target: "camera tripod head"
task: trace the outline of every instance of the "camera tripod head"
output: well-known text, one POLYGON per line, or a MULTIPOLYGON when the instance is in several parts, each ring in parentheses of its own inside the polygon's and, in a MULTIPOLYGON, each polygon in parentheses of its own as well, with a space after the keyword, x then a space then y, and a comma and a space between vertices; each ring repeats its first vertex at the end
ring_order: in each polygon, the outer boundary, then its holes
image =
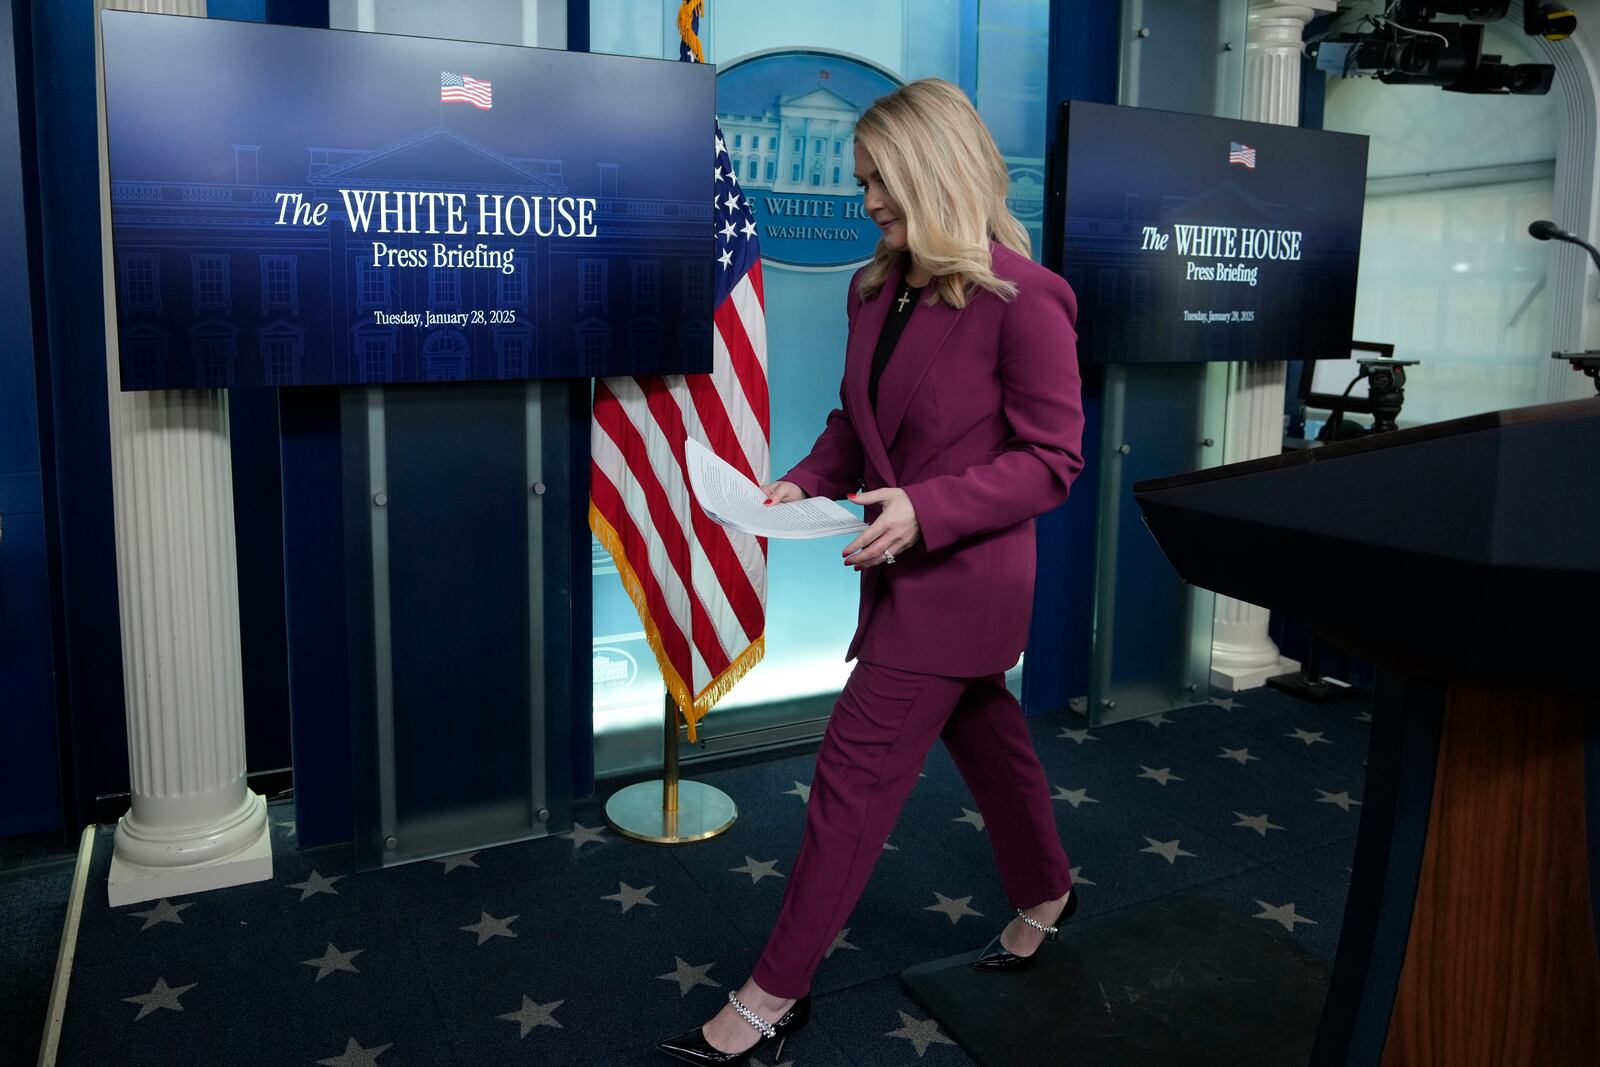
POLYGON ((1420 361, 1378 357, 1358 357, 1357 361, 1361 368, 1361 376, 1368 378, 1370 403, 1373 417, 1372 433, 1385 432, 1397 429, 1395 420, 1404 403, 1405 367, 1417 365, 1420 361))

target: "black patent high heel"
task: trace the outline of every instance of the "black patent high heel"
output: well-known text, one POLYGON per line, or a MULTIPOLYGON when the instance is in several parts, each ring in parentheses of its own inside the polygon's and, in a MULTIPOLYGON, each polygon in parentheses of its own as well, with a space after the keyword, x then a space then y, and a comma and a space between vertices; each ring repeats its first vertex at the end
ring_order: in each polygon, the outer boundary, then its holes
POLYGON ((774 1039, 777 1043, 774 1062, 781 1061, 786 1040, 809 1022, 811 1007, 810 993, 798 999, 777 1022, 769 1023, 751 1011, 739 1001, 735 992, 729 991, 729 1000, 741 1017, 762 1033, 761 1039, 749 1049, 737 1053, 723 1052, 705 1040, 702 1030, 698 1028, 658 1044, 658 1050, 674 1058, 694 1064, 746 1065, 753 1054, 764 1050, 774 1039))
MULTIPOLYGON (((1038 950, 1027 956, 1018 956, 1003 947, 1000 935, 996 935, 989 944, 972 963, 973 967, 981 970, 1000 971, 1016 970, 1029 965, 1038 954, 1038 950)), ((1020 908, 1016 915, 1027 924, 1043 932, 1045 941, 1053 942, 1057 940, 1060 925, 1071 919, 1077 909, 1078 897, 1075 887, 1071 887, 1064 907, 1054 925, 1043 924, 1026 915, 1020 908)))

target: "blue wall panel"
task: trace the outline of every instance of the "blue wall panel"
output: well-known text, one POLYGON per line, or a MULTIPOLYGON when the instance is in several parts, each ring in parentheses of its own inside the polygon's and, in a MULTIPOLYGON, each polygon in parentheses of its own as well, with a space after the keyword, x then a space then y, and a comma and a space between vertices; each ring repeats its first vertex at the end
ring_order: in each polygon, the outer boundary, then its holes
POLYGON ((33 166, 31 121, 25 135, 22 111, 31 101, 32 92, 22 92, 17 77, 31 74, 27 66, 17 70, 12 2, 0 0, 0 85, 8 90, 0 97, 0 288, 9 298, 0 304, 0 335, 10 342, 0 349, 0 541, 0 695, 0 837, 56 829, 62 821, 52 661, 52 616, 48 574, 34 358, 35 258, 31 257, 24 170, 33 166))
MULTIPOLYGON (((1038 560, 1032 629, 1025 665, 1022 701, 1029 715, 1061 709, 1088 689, 1088 656, 1092 632, 1093 581, 1102 369, 1083 367, 1083 382, 1085 467, 1065 504, 1040 518, 1037 525, 1038 560)), ((1120 5, 1054 0, 1051 7, 1047 126, 1047 161, 1053 157, 1059 104, 1067 99, 1116 102, 1120 5)), ((1054 201, 1047 201, 1044 263, 1056 263, 1058 216, 1054 201)))
POLYGON ((291 757, 285 590, 282 484, 277 390, 230 390, 229 409, 240 620, 241 664, 244 692, 247 770, 257 772, 290 767, 291 757))
POLYGON ((297 812, 296 839, 301 848, 351 841, 353 825, 350 669, 347 655, 346 564, 342 494, 340 391, 332 387, 287 390, 281 396, 280 422, 285 590, 293 760, 297 812))
POLYGON ((546 648, 550 663, 566 664, 565 691, 556 682, 548 685, 553 706, 546 738, 551 747, 564 746, 570 754, 570 778, 563 781, 552 768, 550 790, 556 796, 564 788, 568 797, 583 798, 595 792, 593 672, 593 596, 591 538, 587 517, 590 482, 591 389, 588 380, 567 381, 564 394, 551 397, 555 385, 546 386, 544 434, 545 478, 552 484, 566 487, 566 537, 552 536, 553 517, 547 526, 545 546, 546 648), (558 722, 563 695, 569 711, 564 720, 558 722), (562 613, 566 616, 566 627, 560 625, 562 613))
POLYGON ((35 3, 27 7, 31 32, 39 231, 41 236, 44 350, 39 362, 46 513, 55 519, 50 535, 59 558, 60 645, 58 662, 68 709, 62 733, 68 782, 69 825, 81 825, 91 819, 96 795, 127 792, 128 778, 112 500, 103 306, 94 26, 92 4, 35 3))

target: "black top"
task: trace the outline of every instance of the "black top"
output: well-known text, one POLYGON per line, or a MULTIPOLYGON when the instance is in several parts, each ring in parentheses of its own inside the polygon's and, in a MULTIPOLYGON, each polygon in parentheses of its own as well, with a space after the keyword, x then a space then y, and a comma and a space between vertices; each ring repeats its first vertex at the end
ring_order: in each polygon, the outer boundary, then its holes
POLYGON ((876 409, 877 392, 879 380, 906 324, 920 300, 925 287, 912 287, 902 283, 899 295, 892 301, 875 349, 869 382, 869 398, 872 408, 876 409))

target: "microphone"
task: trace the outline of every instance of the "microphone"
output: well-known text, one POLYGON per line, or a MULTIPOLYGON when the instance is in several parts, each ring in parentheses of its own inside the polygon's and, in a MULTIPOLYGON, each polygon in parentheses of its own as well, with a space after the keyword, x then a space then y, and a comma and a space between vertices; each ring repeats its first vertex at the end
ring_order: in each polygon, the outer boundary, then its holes
POLYGON ((1531 236, 1538 240, 1544 241, 1553 239, 1574 244, 1586 250, 1594 261, 1598 270, 1600 267, 1600 252, 1592 245, 1577 236, 1565 231, 1551 221, 1541 219, 1529 224, 1528 231, 1531 236))

